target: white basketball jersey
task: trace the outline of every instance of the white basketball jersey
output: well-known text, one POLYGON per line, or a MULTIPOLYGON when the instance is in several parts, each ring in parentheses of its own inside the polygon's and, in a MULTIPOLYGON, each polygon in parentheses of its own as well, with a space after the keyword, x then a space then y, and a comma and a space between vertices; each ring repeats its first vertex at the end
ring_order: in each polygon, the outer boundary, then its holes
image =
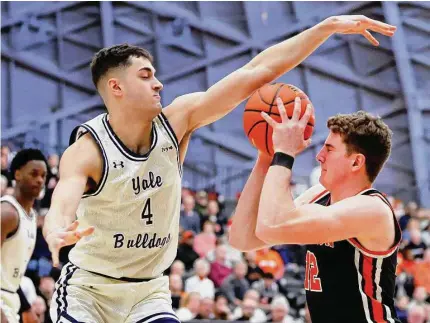
POLYGON ((19 217, 19 223, 16 231, 4 241, 1 251, 1 288, 10 292, 15 292, 18 290, 21 279, 25 272, 35 246, 37 226, 36 221, 36 214, 32 209, 29 215, 26 212, 13 196, 4 196, 0 198, 1 203, 9 203, 17 210, 19 217))
POLYGON ((150 149, 145 155, 139 155, 129 150, 115 134, 109 123, 107 114, 100 115, 77 128, 72 135, 76 139, 88 131, 100 147, 104 162, 103 175, 96 189, 82 197, 77 213, 81 228, 94 226, 95 230, 93 234, 80 240, 69 254, 70 262, 85 270, 116 278, 153 278, 162 274, 172 263, 177 253, 180 205, 181 201, 181 171, 178 141, 165 116, 161 113, 152 121, 152 141, 150 149))

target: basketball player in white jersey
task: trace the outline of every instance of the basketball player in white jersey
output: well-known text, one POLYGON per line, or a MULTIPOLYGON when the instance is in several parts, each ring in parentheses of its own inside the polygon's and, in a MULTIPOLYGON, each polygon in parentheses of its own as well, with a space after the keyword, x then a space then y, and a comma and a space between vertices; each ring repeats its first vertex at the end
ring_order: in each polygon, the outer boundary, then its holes
POLYGON ((35 244, 37 226, 36 223, 36 214, 32 208, 35 200, 39 195, 45 183, 47 171, 47 163, 45 157, 39 150, 33 149, 25 149, 18 152, 12 161, 11 166, 11 172, 16 182, 15 191, 13 196, 8 195, 1 197, 1 308, 2 322, 19 322, 18 312, 20 308, 20 298, 18 294, 21 279, 25 272, 34 248, 35 244))
POLYGON ((53 256, 54 265, 58 265, 58 252, 61 247, 77 243, 69 255, 70 262, 63 268, 51 306, 51 316, 54 321, 67 322, 178 322, 171 306, 167 277, 162 275, 175 258, 178 241, 182 164, 192 132, 221 118, 263 85, 274 80, 296 66, 334 33, 350 33, 361 34, 377 45, 369 30, 392 36, 396 27, 360 16, 342 16, 330 18, 292 38, 269 48, 258 55, 247 64, 218 82, 205 92, 193 93, 179 97, 162 111, 159 94, 163 86, 157 79, 151 56, 146 50, 128 45, 120 45, 103 49, 96 54, 91 64, 93 81, 109 112, 99 116, 77 128, 72 135, 71 146, 65 151, 60 164, 60 180, 53 195, 51 208, 45 220, 44 234, 53 256))

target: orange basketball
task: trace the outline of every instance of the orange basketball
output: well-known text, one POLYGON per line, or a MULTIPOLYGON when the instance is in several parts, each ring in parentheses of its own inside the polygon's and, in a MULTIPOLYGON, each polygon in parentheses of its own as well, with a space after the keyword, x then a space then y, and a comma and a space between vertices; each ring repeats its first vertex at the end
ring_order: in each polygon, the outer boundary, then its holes
MULTIPOLYGON (((291 118, 293 114, 295 97, 299 96, 301 99, 301 110, 300 119, 306 111, 306 106, 311 102, 306 94, 301 90, 293 85, 280 83, 274 84, 267 84, 260 88, 249 98, 244 111, 243 122, 245 133, 252 144, 261 152, 271 155, 274 153, 273 149, 272 136, 273 130, 261 115, 262 111, 266 112, 271 118, 280 123, 281 119, 276 102, 276 98, 280 97, 284 104, 288 117, 291 118)), ((304 139, 310 138, 313 132, 316 117, 312 114, 304 133, 304 139)))

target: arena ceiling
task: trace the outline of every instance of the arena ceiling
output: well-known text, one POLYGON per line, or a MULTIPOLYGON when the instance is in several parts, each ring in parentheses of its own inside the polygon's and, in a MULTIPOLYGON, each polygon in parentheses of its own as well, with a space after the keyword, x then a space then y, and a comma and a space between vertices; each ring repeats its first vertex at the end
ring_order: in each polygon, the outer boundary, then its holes
MULTIPOLYGON (((377 49, 363 38, 356 36, 334 36, 298 67, 277 80, 294 84, 306 92, 314 103, 317 121, 312 148, 299 157, 295 167, 296 181, 305 181, 310 172, 316 165, 315 156, 327 134, 325 120, 335 113, 346 113, 363 109, 381 115, 394 131, 392 155, 377 182, 377 188, 407 200, 418 199, 425 205, 430 206, 430 96, 427 90, 430 84, 430 2, 149 2, 58 2, 1 2, 2 108, 1 120, 2 138, 17 145, 38 145, 46 151, 62 151, 66 147, 71 128, 104 111, 103 105, 92 84, 88 65, 94 52, 105 46, 125 42, 142 46, 154 53, 159 79, 164 83, 163 104, 167 106, 176 96, 195 91, 203 91, 235 69, 243 65, 267 46, 292 36, 331 15, 362 14, 399 26, 396 36, 391 39, 377 36, 381 44, 377 49)), ((199 130, 193 135, 185 166, 185 181, 198 188, 213 184, 225 194, 232 196, 242 188, 257 153, 248 142, 242 130, 242 104, 233 112, 218 122, 199 130)))

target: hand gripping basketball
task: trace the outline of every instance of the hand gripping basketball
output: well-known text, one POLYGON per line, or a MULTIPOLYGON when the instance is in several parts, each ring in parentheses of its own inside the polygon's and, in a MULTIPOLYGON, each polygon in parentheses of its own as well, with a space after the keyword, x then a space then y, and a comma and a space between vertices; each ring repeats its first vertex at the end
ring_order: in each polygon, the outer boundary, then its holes
POLYGON ((311 142, 311 139, 304 139, 304 134, 306 126, 313 113, 313 108, 311 104, 307 105, 306 111, 300 120, 301 106, 301 101, 300 97, 295 97, 293 114, 291 119, 288 118, 284 105, 281 99, 277 97, 276 101, 281 118, 281 122, 279 123, 274 120, 265 112, 261 112, 262 116, 273 129, 273 133, 272 138, 274 150, 276 152, 282 152, 294 157, 309 146, 311 142))
POLYGON ((79 223, 78 221, 75 221, 65 229, 51 231, 46 237, 46 240, 52 255, 53 266, 56 267, 59 265, 59 252, 62 247, 75 244, 78 241, 83 237, 90 235, 94 232, 94 227, 90 227, 86 229, 82 230, 77 230, 79 223))

